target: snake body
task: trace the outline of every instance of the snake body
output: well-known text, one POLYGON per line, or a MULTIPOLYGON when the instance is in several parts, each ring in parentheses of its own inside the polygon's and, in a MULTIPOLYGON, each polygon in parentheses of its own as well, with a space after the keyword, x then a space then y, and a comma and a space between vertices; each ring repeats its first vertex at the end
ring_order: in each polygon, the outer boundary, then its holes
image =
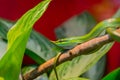
MULTIPOLYGON (((114 28, 115 29, 119 27, 120 25, 120 18, 112 18, 102 21, 95 26, 89 33, 83 36, 77 37, 68 38, 60 39, 56 41, 54 41, 55 45, 56 43, 57 45, 62 47, 74 45, 82 43, 94 38, 99 36, 102 32, 107 31, 108 31, 108 34, 115 34, 111 32, 113 31, 111 30, 107 30, 107 28, 114 28)), ((114 38, 114 35, 113 36, 114 38)))

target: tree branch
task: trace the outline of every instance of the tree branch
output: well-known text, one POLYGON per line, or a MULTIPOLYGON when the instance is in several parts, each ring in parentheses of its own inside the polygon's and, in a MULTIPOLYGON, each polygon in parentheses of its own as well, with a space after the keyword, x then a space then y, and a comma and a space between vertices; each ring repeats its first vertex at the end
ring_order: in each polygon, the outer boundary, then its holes
MULTIPOLYGON (((56 66, 64 62, 71 60, 76 57, 81 55, 86 54, 94 50, 99 47, 101 47, 106 44, 114 41, 107 33, 106 35, 99 37, 95 38, 84 43, 78 45, 71 49, 66 52, 65 52, 60 55, 58 60, 56 66)), ((35 69, 24 76, 24 79, 27 80, 32 80, 39 76, 40 75, 48 71, 48 70, 53 68, 55 64, 55 57, 51 59, 41 65, 35 69)), ((120 29, 115 30, 120 33, 120 29)))

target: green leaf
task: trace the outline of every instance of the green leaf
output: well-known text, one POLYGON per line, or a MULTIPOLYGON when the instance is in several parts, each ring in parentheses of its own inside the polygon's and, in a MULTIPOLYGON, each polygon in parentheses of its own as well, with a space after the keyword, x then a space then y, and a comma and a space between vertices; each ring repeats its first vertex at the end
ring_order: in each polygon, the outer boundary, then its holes
POLYGON ((77 77, 73 77, 75 78, 64 79, 67 80, 91 80, 89 79, 77 77))
POLYGON ((113 14, 113 18, 120 18, 120 7, 115 14, 114 16, 113 14))
POLYGON ((2 39, 0 39, 0 60, 1 58, 4 54, 6 50, 7 45, 6 42, 2 39))
POLYGON ((3 39, 7 39, 7 35, 8 29, 12 26, 14 22, 10 21, 0 18, 0 35, 3 39))
POLYGON ((0 77, 4 78, 6 80, 18 80, 19 75, 21 67, 23 57, 25 49, 30 33, 32 29, 32 27, 36 21, 40 18, 45 11, 47 7, 50 2, 50 0, 46 0, 42 2, 35 7, 24 14, 17 22, 9 31, 7 35, 8 41, 8 45, 7 50, 4 56, 1 58, 0 63, 0 77))
MULTIPOLYGON (((6 38, 7 33, 10 27, 11 28, 11 25, 13 25, 13 23, 11 23, 11 22, 3 19, 0 19, 0 27, 1 29, 0 29, 0 37, 1 37, 0 44, 2 44, 2 46, 0 47, 0 50, 1 52, 0 52, 0 59, 2 57, 2 55, 4 55, 6 50, 6 45, 7 45, 7 38, 6 38)), ((29 43, 29 45, 28 48, 26 48, 25 53, 26 54, 31 57, 34 61, 37 62, 38 64, 41 64, 45 62, 45 60, 41 57, 39 55, 37 55, 37 53, 34 53, 37 52, 38 50, 35 49, 34 51, 36 51, 34 52, 32 51, 34 48, 36 48, 37 45, 37 49, 38 49, 38 44, 36 42, 31 39, 31 40, 30 39, 28 43, 29 43), (29 46, 32 46, 33 47, 33 49, 30 50, 30 49, 28 49, 29 48, 29 46), (32 40, 32 42, 31 41, 32 40), (35 43, 33 44, 33 43, 35 43), (30 43, 31 42, 31 43, 30 43)), ((32 35, 35 36, 35 35, 32 35)), ((49 42, 51 42, 49 41, 49 42)), ((39 45, 40 46, 40 44, 39 45)), ((31 36, 30 36, 31 37, 31 36)))
POLYGON ((115 70, 110 73, 101 80, 120 80, 120 68, 119 68, 115 70))
MULTIPOLYGON (((38 33, 34 30, 32 30, 29 40, 26 47, 25 54, 32 58, 33 60, 39 64, 41 64, 48 60, 49 59, 53 57, 58 53, 64 50, 64 49, 56 45, 49 40, 45 37, 39 33, 38 33)), ((4 38, 5 41, 4 42, 8 41, 7 40, 6 36, 5 35, 7 34, 8 30, 11 26, 12 23, 12 25, 14 24, 9 21, 3 20, 5 19, 0 19, 0 23, 1 27, 0 26, 1 29, 0 34, 1 32, 0 36, 3 38, 4 38), (5 28, 5 33, 4 31, 5 28)))

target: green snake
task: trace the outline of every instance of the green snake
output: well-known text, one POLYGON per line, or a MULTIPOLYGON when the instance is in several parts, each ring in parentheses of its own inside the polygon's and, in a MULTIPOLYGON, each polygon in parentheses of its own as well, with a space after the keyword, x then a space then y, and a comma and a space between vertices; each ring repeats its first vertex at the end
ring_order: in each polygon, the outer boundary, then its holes
MULTIPOLYGON (((120 42, 120 32, 115 31, 118 27, 119 29, 120 23, 120 18, 110 18, 112 19, 108 19, 103 21, 99 23, 87 34, 83 36, 78 37, 74 37, 70 38, 60 39, 56 41, 53 42, 59 46, 64 47, 68 46, 72 46, 76 44, 80 44, 96 37, 100 36, 102 32, 106 32, 105 31, 110 35, 110 37, 116 41, 120 42)), ((57 57, 61 54, 59 53, 55 58, 55 63, 54 70, 56 75, 56 79, 59 80, 57 72, 55 66, 56 68, 57 60, 59 57, 57 57)))
MULTIPOLYGON (((107 31, 107 33, 110 34, 115 34, 110 36, 114 38, 115 35, 118 35, 111 32, 113 32, 113 29, 115 29, 119 27, 120 25, 120 18, 110 18, 112 19, 108 19, 103 21, 99 23, 87 34, 83 36, 77 37, 68 38, 60 39, 56 41, 52 41, 59 46, 63 47, 68 46, 74 45, 77 44, 82 43, 94 38, 99 36, 102 32, 107 31), (112 28, 108 30, 107 30, 108 28, 112 28)), ((119 41, 118 37, 117 39, 116 37, 117 41, 119 41)))

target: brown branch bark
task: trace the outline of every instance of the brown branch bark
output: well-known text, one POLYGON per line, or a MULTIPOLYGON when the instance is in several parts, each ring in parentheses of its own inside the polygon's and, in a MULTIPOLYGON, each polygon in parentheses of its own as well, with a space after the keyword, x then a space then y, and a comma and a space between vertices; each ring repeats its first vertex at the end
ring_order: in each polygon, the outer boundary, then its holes
MULTIPOLYGON (((72 49, 71 49, 66 52, 65 52, 59 56, 59 58, 57 62, 56 66, 66 61, 67 61, 71 60, 77 56, 79 56, 90 52, 97 48, 102 46, 106 44, 114 41, 107 33, 106 35, 99 37, 95 38, 91 40, 76 46, 72 49)), ((53 68, 55 64, 55 57, 51 59, 41 65, 29 73, 24 76, 24 79, 27 80, 32 80, 39 76, 40 75, 48 71, 48 70, 53 68)), ((116 31, 120 32, 120 29, 116 30, 116 31)))

